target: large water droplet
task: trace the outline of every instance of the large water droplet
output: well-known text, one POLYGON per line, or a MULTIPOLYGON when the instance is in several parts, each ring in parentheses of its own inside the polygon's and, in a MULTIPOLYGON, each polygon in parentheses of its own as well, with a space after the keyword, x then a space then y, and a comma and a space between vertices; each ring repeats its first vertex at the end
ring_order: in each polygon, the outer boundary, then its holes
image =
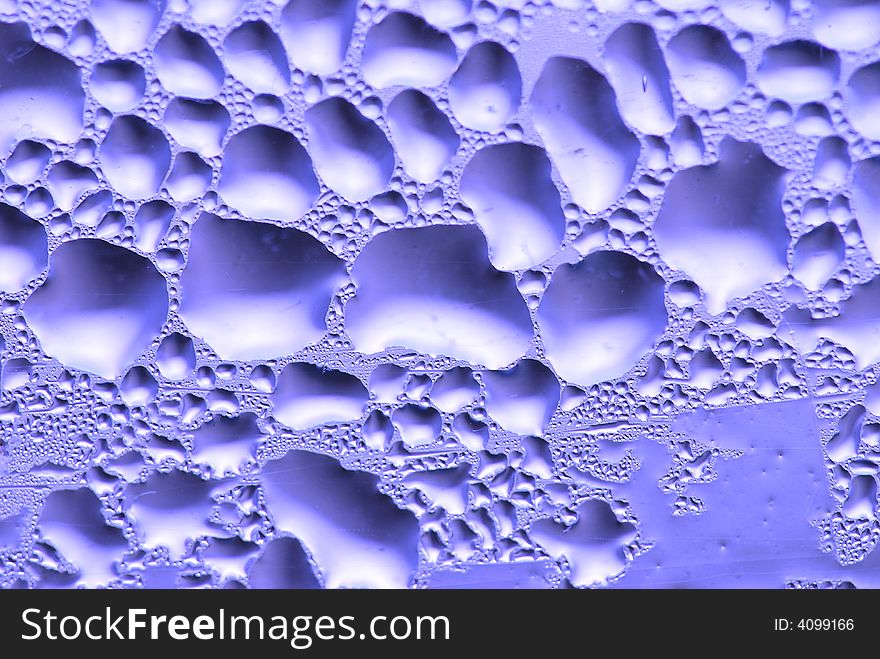
POLYGON ((89 86, 91 93, 100 104, 114 112, 124 112, 134 109, 140 102, 145 92, 146 86, 146 79, 144 70, 138 63, 127 60, 112 60, 96 65, 90 79, 89 86))
POLYGON ((430 97, 416 90, 404 90, 389 103, 387 113, 389 127, 396 151, 407 174, 419 181, 427 183, 437 180, 454 155, 459 145, 459 137, 448 118, 436 107, 430 97))
POLYGON ((107 42, 111 49, 118 53, 126 53, 139 51, 146 46, 158 24, 166 4, 165 0, 95 0, 90 3, 92 21, 107 42))
POLYGON ((7 63, 0 68, 0 151, 4 152, 17 138, 35 136, 57 140, 62 142, 73 141, 79 136, 82 128, 85 94, 82 88, 80 69, 68 59, 32 41, 29 28, 24 23, 0 23, 0 61, 7 63))
POLYGON ((189 31, 178 25, 174 25, 159 39, 154 51, 154 59, 156 74, 163 87, 173 94, 203 99, 212 99, 218 94, 223 84, 225 73, 219 58, 211 46, 201 35, 189 31))
POLYGON ((171 149, 163 132, 153 125, 134 115, 124 115, 114 120, 99 150, 99 159, 102 170, 109 183, 120 193, 132 199, 143 199, 156 194, 169 169, 171 161, 171 149))
POLYGON ((402 85, 417 87, 432 87, 440 84, 454 71, 457 62, 456 49, 450 37, 426 23, 422 18, 412 14, 401 12, 393 12, 371 28, 366 38, 362 53, 362 68, 364 77, 370 85, 380 88, 402 85))
POLYGON ((551 178, 551 163, 541 147, 520 143, 511 143, 486 147, 475 154, 463 170, 460 185, 461 197, 474 211, 477 221, 486 235, 489 246, 489 257, 495 267, 512 270, 528 268, 542 262, 555 252, 563 237, 564 223, 559 194, 551 178))
POLYGON ((285 220, 296 219, 306 213, 318 195, 319 188, 309 155, 300 143, 290 134, 280 129, 266 126, 253 126, 233 135, 226 146, 220 177, 219 191, 225 201, 251 218, 285 220))
POLYGON ((652 266, 624 253, 598 250, 577 264, 560 266, 543 297, 538 312, 538 321, 547 357, 561 377, 571 382, 589 384, 623 375, 643 355, 649 351, 666 327, 667 315, 663 297, 664 282, 652 266))
POLYGON ((281 35, 294 65, 301 69, 321 75, 328 75, 340 69, 346 54, 354 25, 357 5, 356 0, 290 0, 281 12, 281 35))
POLYGON ((611 34, 605 43, 605 62, 623 117, 634 127, 647 134, 660 135, 670 132, 675 122, 672 95, 669 84, 669 72, 663 59, 662 53, 653 30, 650 26, 640 23, 626 23, 611 34))
POLYGON ((706 109, 715 110, 722 108, 736 98, 746 81, 746 67, 744 61, 733 49, 724 32, 709 26, 700 25, 685 27, 670 40, 666 50, 668 63, 673 82, 687 102, 706 109))
POLYGON ((404 345, 429 353, 449 355, 495 368, 507 365, 525 352, 532 338, 532 326, 528 312, 511 275, 494 270, 487 259, 485 240, 475 227, 436 226, 392 231, 373 238, 355 262, 351 275, 358 286, 356 296, 346 305, 346 327, 358 350, 376 353, 390 346, 404 345))
POLYGON ((560 396, 560 384, 553 372, 540 362, 530 359, 523 359, 512 368, 501 371, 484 371, 482 376, 486 389, 486 408, 492 418, 506 430, 523 435, 540 435, 558 405, 560 396))
POLYGON ((290 354, 319 339, 326 330, 325 317, 332 292, 339 286, 344 275, 342 262, 311 236, 295 229, 278 227, 272 224, 222 219, 212 214, 203 214, 194 225, 188 263, 181 277, 183 294, 180 313, 189 328, 209 343, 223 357, 231 359, 260 359, 290 354))
POLYGON ((168 313, 168 300, 165 282, 150 261, 125 249, 99 240, 85 239, 64 243, 51 254, 48 278, 25 303, 23 312, 28 323, 40 340, 44 350, 66 365, 92 372, 111 379, 121 374, 159 333, 168 313))
POLYGON ((399 509, 377 490, 378 478, 370 474, 345 470, 331 457, 295 450, 282 458, 271 461, 264 467, 262 478, 265 495, 276 524, 280 528, 295 535, 307 548, 323 572, 326 586, 330 588, 349 587, 397 588, 406 587, 419 561, 417 546, 419 526, 412 514, 399 509))
POLYGON ((384 190, 394 170, 394 151, 383 131, 374 123, 359 112, 351 103, 339 98, 330 98, 307 110, 305 116, 309 140, 309 150, 317 170, 325 183, 351 201, 362 201, 384 190))
POLYGON ((765 51, 757 72, 757 82, 763 93, 794 103, 823 99, 829 96, 837 82, 840 71, 840 59, 836 53, 809 41, 797 40, 770 47, 765 51))
POLYGON ((719 312, 730 298, 747 294, 763 284, 781 278, 786 272, 786 255, 790 239, 782 207, 786 170, 767 158, 759 146, 726 138, 721 146, 721 154, 718 163, 682 170, 670 182, 655 227, 655 237, 661 254, 668 263, 687 272, 707 294, 707 305, 713 313, 719 312))
POLYGON ((13 292, 23 288, 28 281, 36 277, 48 264, 48 240, 45 230, 39 223, 13 207, 0 202, 0 261, 4 265, 0 269, 0 291, 13 292))
POLYGON ((223 41, 223 58, 227 68, 232 75, 257 93, 283 94, 288 88, 290 81, 290 71, 286 53, 282 42, 269 25, 262 21, 251 21, 238 26, 223 41))
POLYGON ((811 4, 813 13, 813 33, 820 42, 829 47, 853 50, 865 48, 875 45, 880 39, 880 6, 872 0, 816 0, 811 4))
POLYGON ((565 526, 549 518, 537 520, 530 525, 530 533, 538 544, 554 556, 566 555, 571 566, 571 582, 578 587, 604 585, 612 578, 622 573, 628 562, 625 546, 637 538, 637 529, 633 524, 620 522, 609 505, 601 500, 589 500, 577 506, 577 520, 570 526, 565 526))
POLYGON ((334 422, 351 421, 361 416, 363 408, 369 397, 367 389, 357 377, 341 371, 332 370, 306 363, 298 363, 294 362, 286 366, 279 375, 276 388, 272 396, 275 417, 284 424, 297 429, 304 429, 314 426, 334 422))
POLYGON ((546 62, 530 98, 532 117, 544 143, 574 201, 590 212, 602 211, 617 198, 631 179, 640 151, 639 141, 627 128, 618 114, 614 91, 603 76, 582 60, 562 57, 552 57, 546 62))
POLYGON ((461 124, 474 130, 497 131, 510 121, 519 107, 522 91, 522 81, 516 61, 507 49, 495 42, 488 41, 477 44, 468 51, 449 83, 449 100, 451 109, 461 124))

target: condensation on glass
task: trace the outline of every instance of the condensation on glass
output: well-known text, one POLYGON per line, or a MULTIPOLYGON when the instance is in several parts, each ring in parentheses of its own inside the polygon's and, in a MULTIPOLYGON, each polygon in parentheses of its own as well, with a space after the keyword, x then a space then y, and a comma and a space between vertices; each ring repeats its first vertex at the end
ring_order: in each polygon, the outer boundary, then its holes
POLYGON ((406 0, 0 0, 0 587, 877 587, 880 415, 880 2, 874 0, 406 0))

